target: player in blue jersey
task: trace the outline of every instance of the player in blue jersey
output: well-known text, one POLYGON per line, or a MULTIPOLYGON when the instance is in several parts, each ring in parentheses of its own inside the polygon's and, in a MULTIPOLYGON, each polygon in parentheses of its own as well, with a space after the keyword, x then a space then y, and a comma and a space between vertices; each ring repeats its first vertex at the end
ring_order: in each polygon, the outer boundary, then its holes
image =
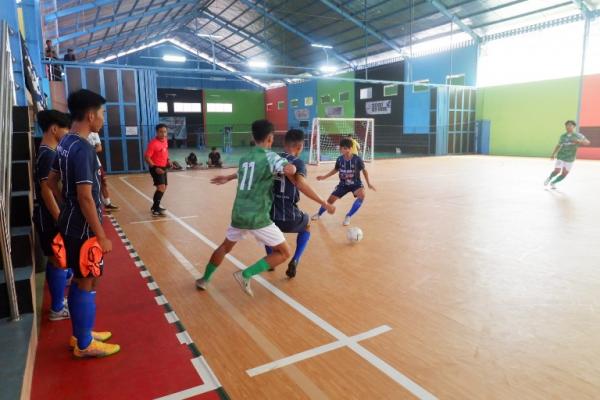
MULTIPOLYGON (((296 249, 286 271, 286 275, 290 278, 295 277, 297 266, 310 238, 310 216, 299 209, 298 204, 300 198, 299 191, 319 204, 332 214, 336 208, 325 201, 311 188, 306 179, 307 174, 305 164, 299 157, 304 145, 304 132, 297 129, 291 129, 286 133, 284 141, 284 152, 279 155, 286 159, 296 167, 296 173, 292 179, 285 176, 278 176, 274 182, 273 191, 273 202, 271 210, 271 220, 285 233, 297 233, 296 249)), ((267 246, 267 254, 272 250, 267 246)))
MULTIPOLYGON (((340 182, 328 199, 327 202, 331 205, 348 193, 352 193, 356 199, 344 220, 343 225, 346 226, 350 224, 351 217, 358 211, 364 201, 366 194, 363 184, 361 180, 360 173, 362 171, 369 189, 375 190, 369 179, 369 176, 362 159, 357 155, 352 154, 353 142, 349 139, 342 139, 340 142, 340 151, 342 154, 336 161, 334 169, 322 176, 316 178, 320 181, 338 173, 340 182)), ((313 215, 312 220, 318 220, 325 211, 325 207, 321 207, 317 214, 313 215)))
POLYGON ((111 336, 111 332, 92 332, 96 314, 95 287, 103 269, 102 254, 112 251, 112 243, 107 237, 102 226, 102 214, 100 166, 94 149, 88 141, 89 132, 97 132, 103 127, 105 98, 84 88, 69 95, 68 106, 73 121, 70 133, 63 137, 57 148, 57 153, 48 181, 55 195, 58 191, 58 182, 62 180, 62 191, 61 196, 64 203, 58 219, 58 226, 64 241, 67 263, 74 271, 73 283, 69 290, 68 302, 73 332, 70 342, 75 357, 103 357, 117 353, 120 349, 119 345, 103 343, 111 336))
POLYGON ((69 276, 72 272, 67 268, 61 268, 60 264, 54 255, 52 243, 58 232, 56 225, 60 211, 58 203, 48 184, 48 179, 56 154, 56 148, 58 143, 69 130, 70 122, 68 115, 55 110, 45 110, 37 113, 37 121, 43 133, 43 137, 37 153, 35 168, 35 205, 33 215, 33 219, 43 252, 48 259, 48 263, 46 267, 46 279, 51 299, 51 304, 49 318, 52 321, 67 319, 70 315, 64 300, 65 290, 69 276))

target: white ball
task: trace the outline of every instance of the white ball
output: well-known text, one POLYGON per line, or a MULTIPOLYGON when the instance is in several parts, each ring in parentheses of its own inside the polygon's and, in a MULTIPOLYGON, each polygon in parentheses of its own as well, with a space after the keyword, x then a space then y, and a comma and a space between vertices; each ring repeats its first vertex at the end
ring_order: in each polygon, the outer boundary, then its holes
POLYGON ((348 241, 353 242, 358 242, 362 240, 363 238, 363 232, 360 228, 356 227, 352 227, 348 229, 346 234, 347 236, 348 241))

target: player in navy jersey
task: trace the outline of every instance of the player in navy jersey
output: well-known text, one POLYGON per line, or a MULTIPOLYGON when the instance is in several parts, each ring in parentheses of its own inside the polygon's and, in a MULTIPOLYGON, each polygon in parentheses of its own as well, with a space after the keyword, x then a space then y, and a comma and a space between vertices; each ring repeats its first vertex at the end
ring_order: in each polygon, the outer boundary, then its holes
POLYGON ((55 110, 45 110, 37 113, 37 121, 43 133, 43 137, 37 153, 35 168, 35 203, 33 218, 44 255, 49 259, 46 268, 46 277, 51 299, 49 319, 55 321, 69 318, 70 314, 64 300, 65 290, 70 273, 69 269, 60 267, 59 263, 54 254, 52 247, 52 243, 58 232, 56 225, 60 211, 58 203, 47 181, 55 158, 57 144, 69 130, 70 122, 68 115, 55 110))
MULTIPOLYGON (((284 146, 285 151, 279 155, 285 158, 296 167, 296 173, 292 180, 285 176, 278 176, 274 182, 273 191, 273 202, 271 210, 271 220, 285 233, 297 233, 296 249, 286 271, 286 275, 290 278, 295 277, 297 266, 310 238, 309 215, 301 211, 297 205, 299 201, 301 192, 324 207, 332 214, 336 208, 322 199, 308 184, 306 178, 307 174, 304 162, 298 158, 303 149, 304 141, 304 132, 297 129, 292 129, 286 132, 284 146)), ((271 248, 266 247, 268 254, 271 248)))
POLYGON ((55 193, 58 191, 58 181, 62 181, 62 196, 63 204, 58 221, 58 226, 64 241, 67 263, 73 269, 74 275, 68 298, 73 334, 70 343, 74 349, 73 354, 77 357, 103 357, 117 353, 120 349, 119 345, 103 343, 111 336, 111 332, 92 332, 96 314, 95 291, 96 283, 102 272, 103 266, 100 254, 111 252, 112 244, 102 228, 102 204, 100 194, 100 166, 94 149, 88 141, 89 132, 97 132, 103 127, 105 98, 84 88, 69 95, 68 106, 73 121, 70 132, 59 142, 53 167, 48 179, 49 184, 55 193))
MULTIPOLYGON (((356 213, 361 206, 364 200, 366 195, 364 187, 360 177, 361 170, 370 190, 376 190, 371 184, 363 160, 357 155, 352 154, 353 142, 349 139, 342 139, 340 142, 340 151, 342 154, 336 161, 334 169, 325 175, 316 177, 320 181, 338 173, 340 182, 328 199, 327 202, 331 205, 348 193, 352 193, 356 199, 344 220, 343 225, 346 226, 350 224, 351 217, 356 213)), ((318 220, 325 210, 322 206, 317 214, 313 215, 312 220, 318 220)))

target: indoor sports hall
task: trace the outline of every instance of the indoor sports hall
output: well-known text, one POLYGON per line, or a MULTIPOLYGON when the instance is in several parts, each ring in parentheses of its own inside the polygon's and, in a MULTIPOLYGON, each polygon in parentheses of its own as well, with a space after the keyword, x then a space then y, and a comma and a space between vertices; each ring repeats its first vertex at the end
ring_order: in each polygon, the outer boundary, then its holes
POLYGON ((600 0, 2 0, 0 22, 0 399, 215 399, 358 399, 600 399, 600 84, 600 0))

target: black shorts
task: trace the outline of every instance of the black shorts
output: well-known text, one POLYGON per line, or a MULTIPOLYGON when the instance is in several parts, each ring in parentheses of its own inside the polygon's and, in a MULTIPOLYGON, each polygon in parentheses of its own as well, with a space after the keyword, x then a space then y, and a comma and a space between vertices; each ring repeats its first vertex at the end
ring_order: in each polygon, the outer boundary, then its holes
MULTIPOLYGON (((360 189, 364 187, 362 183, 358 184, 352 185, 338 185, 332 193, 333 196, 340 198, 344 197, 347 193, 353 193, 360 189)), ((356 197, 356 195, 353 196, 356 197)))
POLYGON ((150 173, 153 179, 153 184, 154 186, 163 185, 167 185, 167 172, 166 167, 157 167, 155 166, 150 168, 150 173), (160 168, 164 170, 164 174, 157 174, 155 170, 156 168, 160 168))
MULTIPOLYGON (((63 238, 66 252, 67 262, 67 267, 73 269, 74 277, 79 278, 83 278, 80 267, 80 252, 83 245, 87 238, 81 239, 77 237, 63 235, 63 238)), ((102 275, 104 263, 103 262, 100 268, 101 269, 100 276, 102 275)))
POLYGON ((278 221, 274 220, 273 222, 282 232, 287 233, 297 233, 301 232, 305 230, 309 224, 310 220, 309 215, 303 212, 302 218, 294 220, 278 221))
POLYGON ((48 257, 54 256, 54 252, 52 248, 52 242, 58 233, 58 229, 47 229, 43 232, 40 227, 36 225, 38 236, 40 241, 40 245, 45 256, 48 257))

